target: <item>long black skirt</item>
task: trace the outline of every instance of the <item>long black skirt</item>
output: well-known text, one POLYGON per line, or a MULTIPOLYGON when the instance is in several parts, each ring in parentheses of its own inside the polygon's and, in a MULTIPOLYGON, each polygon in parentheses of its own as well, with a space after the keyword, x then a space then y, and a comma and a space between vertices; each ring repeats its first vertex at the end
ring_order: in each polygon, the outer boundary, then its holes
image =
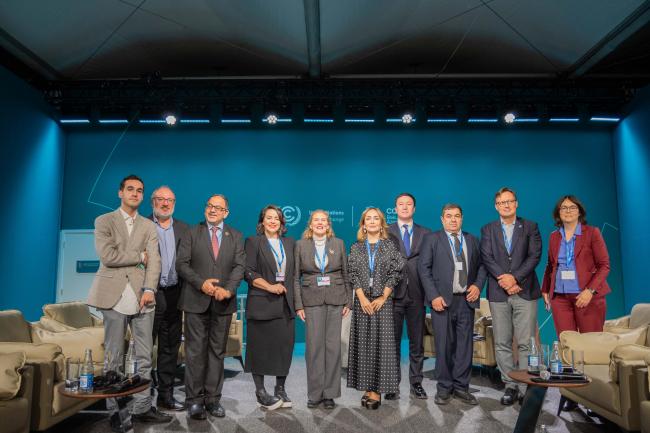
POLYGON ((247 320, 247 336, 245 360, 245 371, 255 374, 273 376, 287 376, 291 365, 295 336, 295 320, 286 316, 281 318, 269 320, 247 320))

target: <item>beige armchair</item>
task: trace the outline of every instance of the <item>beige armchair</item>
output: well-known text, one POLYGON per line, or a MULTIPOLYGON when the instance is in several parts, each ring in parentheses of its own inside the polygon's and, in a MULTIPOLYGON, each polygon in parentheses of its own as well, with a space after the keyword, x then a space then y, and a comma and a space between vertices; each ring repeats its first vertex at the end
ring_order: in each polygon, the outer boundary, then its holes
POLYGON ((645 357, 646 368, 637 369, 637 381, 639 394, 640 408, 641 430, 642 433, 650 433, 650 372, 650 356, 645 357))
POLYGON ((81 333, 76 338, 68 333, 77 331, 67 331, 59 341, 63 345, 45 342, 37 334, 29 322, 25 321, 21 313, 16 310, 0 311, 0 353, 25 352, 25 364, 33 367, 33 383, 31 403, 30 429, 42 431, 94 403, 96 400, 82 400, 69 398, 62 395, 59 390, 64 387, 64 364, 66 354, 76 355, 94 339, 89 341, 87 333, 81 333))
POLYGON ((571 357, 571 350, 580 350, 584 351, 585 373, 593 381, 585 387, 561 389, 560 411, 566 398, 578 403, 627 430, 640 430, 640 408, 636 370, 645 366, 644 358, 650 354, 650 347, 646 347, 648 326, 636 328, 618 329, 614 332, 610 332, 580 333, 572 331, 562 332, 560 336, 563 360, 569 364, 571 357))
MULTIPOLYGON (((489 301, 484 298, 480 298, 480 307, 475 310, 474 332, 475 336, 473 348, 473 364, 488 367, 496 367, 496 362, 491 314, 489 306, 489 301)), ((431 358, 435 357, 434 334, 430 312, 425 319, 424 352, 425 358, 431 358)))
POLYGON ((29 433, 31 420, 31 408, 34 374, 33 367, 25 364, 26 356, 24 352, 7 352, 5 353, 0 351, 0 385, 0 419, 2 419, 2 431, 5 433, 29 433))
POLYGON ((91 313, 89 307, 83 302, 74 301, 72 302, 65 302, 53 304, 45 304, 42 308, 44 314, 40 319, 39 324, 45 329, 56 332, 73 330, 82 328, 93 327, 102 327, 104 321, 91 313))

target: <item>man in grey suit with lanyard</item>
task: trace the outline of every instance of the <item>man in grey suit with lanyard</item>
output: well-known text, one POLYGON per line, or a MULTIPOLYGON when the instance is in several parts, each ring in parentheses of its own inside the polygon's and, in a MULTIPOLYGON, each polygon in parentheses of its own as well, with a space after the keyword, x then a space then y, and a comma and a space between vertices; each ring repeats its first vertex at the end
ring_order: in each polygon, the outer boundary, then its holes
POLYGON ((541 296, 540 286, 535 270, 541 258, 542 243, 537 223, 516 216, 518 203, 515 191, 505 187, 495 193, 495 208, 499 214, 500 219, 481 227, 481 253, 483 264, 489 273, 487 295, 490 305, 494 332, 496 361, 506 386, 505 393, 501 399, 502 405, 511 405, 523 395, 519 389, 519 385, 507 375, 514 369, 526 369, 530 340, 534 336, 537 325, 537 301, 541 296), (519 367, 514 366, 512 347, 514 333, 517 341, 519 356, 519 367))
POLYGON ((242 233, 223 223, 228 214, 228 201, 225 196, 218 194, 210 197, 205 206, 205 221, 192 228, 189 235, 182 239, 178 254, 176 265, 179 275, 185 282, 181 294, 179 306, 185 313, 185 333, 186 363, 185 382, 186 404, 190 418, 204 421, 207 417, 206 412, 215 417, 225 417, 225 410, 220 403, 224 377, 224 355, 233 312, 236 312, 236 291, 244 276, 245 268, 245 254, 242 233))
MULTIPOLYGON (((399 220, 389 226, 389 230, 393 237, 398 239, 399 248, 402 255, 408 262, 403 270, 403 278, 394 291, 394 313, 396 346, 398 363, 400 363, 401 350, 401 340, 404 320, 406 319, 409 344, 409 372, 410 394, 419 399, 426 399, 427 395, 421 384, 423 377, 423 363, 424 357, 423 340, 425 313, 424 293, 417 270, 421 244, 426 234, 431 233, 429 229, 414 223, 413 219, 416 201, 415 197, 409 193, 401 193, 395 198, 395 209, 399 220)), ((388 400, 395 400, 399 398, 399 393, 389 393, 384 397, 388 400)), ((401 379, 401 367, 399 369, 398 384, 401 379)))

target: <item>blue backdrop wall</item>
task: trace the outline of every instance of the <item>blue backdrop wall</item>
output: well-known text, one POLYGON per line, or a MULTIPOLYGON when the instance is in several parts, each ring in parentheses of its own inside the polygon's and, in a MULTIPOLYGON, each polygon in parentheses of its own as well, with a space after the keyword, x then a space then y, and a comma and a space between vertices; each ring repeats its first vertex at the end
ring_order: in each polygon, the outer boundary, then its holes
POLYGON ((0 184, 0 195, 5 205, 0 217, 0 223, 3 229, 0 257, 0 273, 3 277, 3 286, 0 292, 0 309, 19 308, 29 320, 36 320, 41 314, 41 305, 54 301, 60 219, 65 139, 58 125, 51 117, 41 95, 8 71, 0 67, 0 168, 3 178, 0 184))
POLYGON ((650 296, 646 274, 646 270, 650 261, 650 200, 650 88, 646 88, 635 102, 630 115, 620 123, 615 134, 616 171, 621 229, 622 262, 625 279, 625 300, 626 310, 630 310, 634 304, 641 302, 650 302, 650 296))
MULTIPOLYGON (((269 202, 284 206, 291 223, 289 235, 298 237, 304 229, 310 210, 322 208, 332 211, 335 232, 349 245, 354 239, 361 210, 372 205, 384 209, 391 221, 394 195, 409 190, 417 196, 416 222, 436 229, 440 227, 439 210, 446 201, 460 202, 465 212, 464 228, 478 235, 481 226, 497 217, 493 204, 493 193, 506 184, 519 192, 519 215, 539 222, 544 242, 544 258, 538 269, 539 276, 543 273, 548 235, 554 229, 551 214, 554 203, 563 193, 577 194, 586 204, 590 223, 602 229, 613 262, 609 281, 615 291, 608 299, 608 317, 615 317, 624 313, 617 208, 611 131, 566 129, 378 130, 195 130, 161 127, 157 130, 119 131, 74 131, 67 134, 62 222, 62 229, 91 228, 96 216, 118 206, 117 190, 120 179, 126 174, 136 173, 145 180, 148 194, 158 185, 167 184, 175 190, 177 198, 176 216, 192 224, 202 220, 204 202, 212 193, 225 193, 230 199, 231 211, 228 222, 248 235, 253 234, 259 210, 269 202)), ((540 306, 543 339, 550 340, 554 335, 553 324, 540 306)), ((141 213, 148 214, 151 208, 147 202, 141 213)), ((302 339, 301 326, 297 338, 302 339)))

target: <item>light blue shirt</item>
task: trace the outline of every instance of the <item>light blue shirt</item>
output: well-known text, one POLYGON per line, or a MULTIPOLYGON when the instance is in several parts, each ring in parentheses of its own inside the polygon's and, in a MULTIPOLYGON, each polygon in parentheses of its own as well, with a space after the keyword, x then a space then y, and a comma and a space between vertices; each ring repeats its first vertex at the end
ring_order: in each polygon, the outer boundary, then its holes
POLYGON ((571 239, 567 243, 565 232, 563 227, 559 229, 562 238, 558 255, 558 267, 556 275, 555 293, 570 294, 576 294, 580 293, 580 288, 578 284, 576 267, 575 264, 575 250, 576 236, 581 235, 581 224, 579 223, 571 239), (562 271, 574 271, 575 278, 571 280, 567 279, 565 280, 561 278, 562 271), (573 256, 570 264, 567 264, 568 258, 568 253, 567 249, 573 250, 573 256))
POLYGON ((166 228, 162 227, 154 214, 154 220, 158 234, 159 247, 161 258, 161 272, 159 286, 164 287, 175 286, 178 282, 178 278, 175 266, 176 251, 175 244, 175 239, 173 227, 174 222, 173 218, 170 218, 170 225, 166 228))

